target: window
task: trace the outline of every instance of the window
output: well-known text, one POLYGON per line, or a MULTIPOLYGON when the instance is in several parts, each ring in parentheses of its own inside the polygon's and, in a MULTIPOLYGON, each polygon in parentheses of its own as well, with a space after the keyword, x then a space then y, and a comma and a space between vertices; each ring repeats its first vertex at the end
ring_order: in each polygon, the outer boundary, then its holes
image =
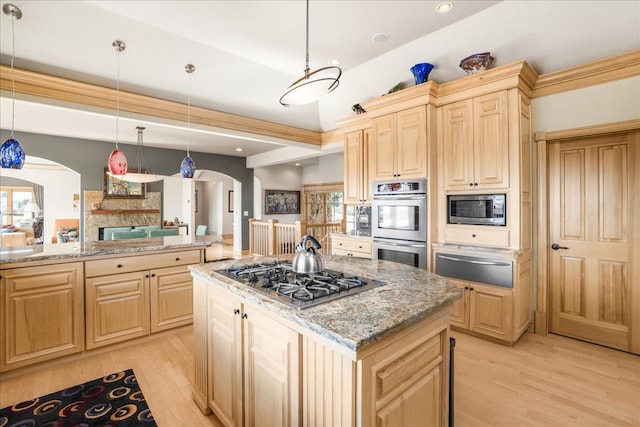
POLYGON ((344 212, 343 183, 331 183, 329 184, 323 184, 307 185, 303 186, 302 197, 302 214, 306 224, 305 234, 315 237, 323 247, 323 253, 327 254, 331 253, 330 242, 329 237, 331 233, 344 231, 344 212))
POLYGON ((0 209, 2 216, 2 225, 14 225, 18 226, 22 221, 31 220, 30 214, 24 212, 24 209, 28 203, 33 202, 33 192, 31 187, 12 187, 4 186, 0 188, 0 209))

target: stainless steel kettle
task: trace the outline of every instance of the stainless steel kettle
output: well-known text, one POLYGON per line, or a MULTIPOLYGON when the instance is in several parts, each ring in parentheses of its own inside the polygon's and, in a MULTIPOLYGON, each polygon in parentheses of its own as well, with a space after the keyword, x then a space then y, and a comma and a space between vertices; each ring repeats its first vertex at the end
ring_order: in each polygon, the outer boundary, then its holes
POLYGON ((312 236, 304 235, 296 247, 297 252, 292 261, 292 268, 294 272, 306 274, 307 273, 315 273, 323 271, 325 267, 325 263, 322 255, 316 252, 317 249, 321 249, 320 243, 312 236), (312 242, 313 246, 307 247, 308 242, 312 242))

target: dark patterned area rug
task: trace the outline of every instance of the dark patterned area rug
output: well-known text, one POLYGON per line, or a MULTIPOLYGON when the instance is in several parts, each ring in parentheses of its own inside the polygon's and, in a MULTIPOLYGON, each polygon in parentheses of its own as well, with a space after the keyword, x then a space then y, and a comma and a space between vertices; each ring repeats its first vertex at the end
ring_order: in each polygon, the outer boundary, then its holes
POLYGON ((72 426, 83 427, 87 426, 116 427, 142 426, 149 427, 157 426, 136 379, 132 369, 122 371, 37 398, 0 409, 0 427, 61 427, 72 426))

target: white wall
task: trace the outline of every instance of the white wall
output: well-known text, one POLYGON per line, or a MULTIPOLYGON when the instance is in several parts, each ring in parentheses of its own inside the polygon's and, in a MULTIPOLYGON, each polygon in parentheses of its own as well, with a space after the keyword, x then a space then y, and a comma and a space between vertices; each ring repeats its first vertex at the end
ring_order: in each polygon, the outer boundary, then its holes
POLYGON ((532 99, 532 123, 534 132, 543 131, 553 131, 628 120, 640 118, 640 76, 611 82, 576 90, 532 99))
POLYGON ((264 190, 293 190, 297 191, 301 190, 302 184, 302 168, 293 166, 282 165, 254 169, 254 176, 259 179, 262 189, 261 196, 262 200, 260 205, 254 205, 254 212, 260 212, 262 221, 266 221, 272 219, 276 219, 281 223, 291 224, 301 219, 299 214, 267 215, 264 212, 264 190))
POLYGON ((318 164, 304 167, 302 171, 302 184, 313 184, 333 182, 340 182, 344 181, 343 153, 324 156, 319 158, 318 164))

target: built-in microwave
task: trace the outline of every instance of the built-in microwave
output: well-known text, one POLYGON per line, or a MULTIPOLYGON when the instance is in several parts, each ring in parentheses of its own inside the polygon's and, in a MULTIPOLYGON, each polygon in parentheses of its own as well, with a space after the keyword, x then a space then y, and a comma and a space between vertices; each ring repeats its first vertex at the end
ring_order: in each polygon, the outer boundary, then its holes
POLYGON ((447 196, 448 215, 448 224, 454 224, 506 226, 506 194, 473 194, 471 195, 451 195, 447 196))

